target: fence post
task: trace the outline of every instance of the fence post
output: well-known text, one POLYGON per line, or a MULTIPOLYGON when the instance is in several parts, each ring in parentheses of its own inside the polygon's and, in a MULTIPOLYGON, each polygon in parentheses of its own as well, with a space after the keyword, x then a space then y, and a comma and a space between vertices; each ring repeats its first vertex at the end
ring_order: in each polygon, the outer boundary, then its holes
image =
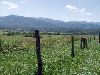
POLYGON ((99 44, 100 42, 100 32, 99 34, 99 44))
POLYGON ((95 41, 95 37, 94 35, 94 39, 95 41))
POLYGON ((75 57, 74 45, 74 36, 71 36, 72 45, 72 49, 71 56, 74 57, 75 57))
POLYGON ((83 39, 83 48, 87 47, 86 46, 86 41, 84 37, 83 39))
POLYGON ((81 40, 80 48, 82 49, 87 48, 88 48, 88 39, 84 37, 82 37, 81 40))
POLYGON ((92 40, 90 36, 90 44, 92 40))
POLYGON ((40 39, 39 30, 35 30, 36 42, 36 51, 38 63, 37 75, 42 75, 42 61, 40 48, 40 39))
POLYGON ((83 49, 83 42, 81 37, 81 41, 80 48, 83 49))
POLYGON ((88 44, 90 41, 89 36, 87 39, 88 39, 88 44))
POLYGON ((88 41, 87 43, 88 39, 86 37, 85 40, 85 47, 88 48, 88 41))
POLYGON ((85 47, 85 41, 83 37, 81 39, 81 44, 80 45, 81 49, 84 49, 85 47))

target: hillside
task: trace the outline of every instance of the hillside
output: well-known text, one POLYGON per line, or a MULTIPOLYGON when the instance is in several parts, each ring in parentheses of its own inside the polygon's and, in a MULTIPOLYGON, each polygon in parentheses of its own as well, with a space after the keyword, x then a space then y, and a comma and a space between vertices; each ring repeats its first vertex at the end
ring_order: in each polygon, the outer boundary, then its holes
POLYGON ((10 15, 8 16, 0 17, 0 29, 11 29, 18 30, 16 29, 27 30, 31 31, 37 29, 38 29, 42 31, 57 32, 84 32, 82 31, 87 32, 92 32, 90 31, 95 32, 99 32, 100 30, 100 23, 98 22, 91 22, 79 21, 75 21, 65 22, 57 20, 55 20, 47 18, 40 18, 30 17, 26 17, 14 15, 10 15))

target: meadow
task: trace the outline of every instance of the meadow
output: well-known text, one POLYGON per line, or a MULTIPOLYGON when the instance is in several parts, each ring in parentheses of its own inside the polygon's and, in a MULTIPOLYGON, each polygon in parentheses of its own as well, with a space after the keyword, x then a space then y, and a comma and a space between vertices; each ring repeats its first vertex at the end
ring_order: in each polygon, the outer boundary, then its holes
MULTIPOLYGON (((46 35, 40 35, 42 36, 41 41, 41 48, 43 63, 43 75, 100 75, 100 45, 98 41, 98 37, 97 35, 95 40, 94 40, 92 35, 74 35, 75 37, 75 56, 73 59, 71 56, 71 35, 50 35, 52 36, 46 35), (83 37, 81 36, 91 37, 92 39, 92 41, 90 42, 88 42, 88 48, 82 49, 80 49, 80 37, 83 37)), ((19 36, 21 35, 14 36, 10 36, 2 35, 2 32, 0 35, 0 75, 36 75, 37 71, 37 64, 36 47, 36 42, 35 38, 29 37, 19 36)))

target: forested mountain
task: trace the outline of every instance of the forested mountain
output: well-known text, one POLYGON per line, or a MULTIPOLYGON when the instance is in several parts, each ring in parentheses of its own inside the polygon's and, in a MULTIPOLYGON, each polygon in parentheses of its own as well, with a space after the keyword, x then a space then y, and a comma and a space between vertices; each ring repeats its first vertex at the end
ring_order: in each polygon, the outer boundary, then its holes
POLYGON ((38 29, 42 31, 57 32, 92 32, 90 31, 95 32, 99 32, 100 30, 100 23, 98 22, 90 22, 80 21, 76 21, 62 22, 64 21, 55 20, 47 18, 42 18, 28 17, 18 16, 14 15, 10 15, 8 16, 0 17, 0 29, 9 29, 18 30, 16 29, 27 30, 31 31, 37 29, 38 29))

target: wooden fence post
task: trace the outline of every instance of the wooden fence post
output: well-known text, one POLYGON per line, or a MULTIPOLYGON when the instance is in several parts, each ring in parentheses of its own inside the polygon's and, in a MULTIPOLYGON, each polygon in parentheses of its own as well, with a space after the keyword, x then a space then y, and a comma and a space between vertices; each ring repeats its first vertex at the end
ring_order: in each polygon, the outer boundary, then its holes
POLYGON ((90 36, 90 44, 92 40, 90 36))
POLYGON ((86 41, 84 37, 83 39, 83 48, 87 47, 86 46, 86 41))
POLYGON ((99 44, 100 42, 100 32, 99 34, 99 44))
POLYGON ((82 36, 81 41, 80 47, 81 49, 88 48, 88 41, 87 43, 88 39, 83 37, 82 36))
POLYGON ((39 30, 35 30, 36 42, 36 51, 38 63, 37 75, 42 75, 42 60, 40 48, 40 39, 39 30))
POLYGON ((82 37, 80 41, 81 42, 80 45, 81 50, 83 48, 82 45, 82 37))
POLYGON ((88 40, 89 39, 85 38, 85 48, 88 48, 88 40))
POLYGON ((74 57, 75 57, 74 45, 74 36, 71 36, 72 45, 72 49, 71 56, 74 57))
POLYGON ((94 39, 95 41, 95 37, 94 35, 94 39))
POLYGON ((82 36, 81 41, 80 48, 83 49, 84 49, 84 42, 85 44, 84 39, 82 36))

